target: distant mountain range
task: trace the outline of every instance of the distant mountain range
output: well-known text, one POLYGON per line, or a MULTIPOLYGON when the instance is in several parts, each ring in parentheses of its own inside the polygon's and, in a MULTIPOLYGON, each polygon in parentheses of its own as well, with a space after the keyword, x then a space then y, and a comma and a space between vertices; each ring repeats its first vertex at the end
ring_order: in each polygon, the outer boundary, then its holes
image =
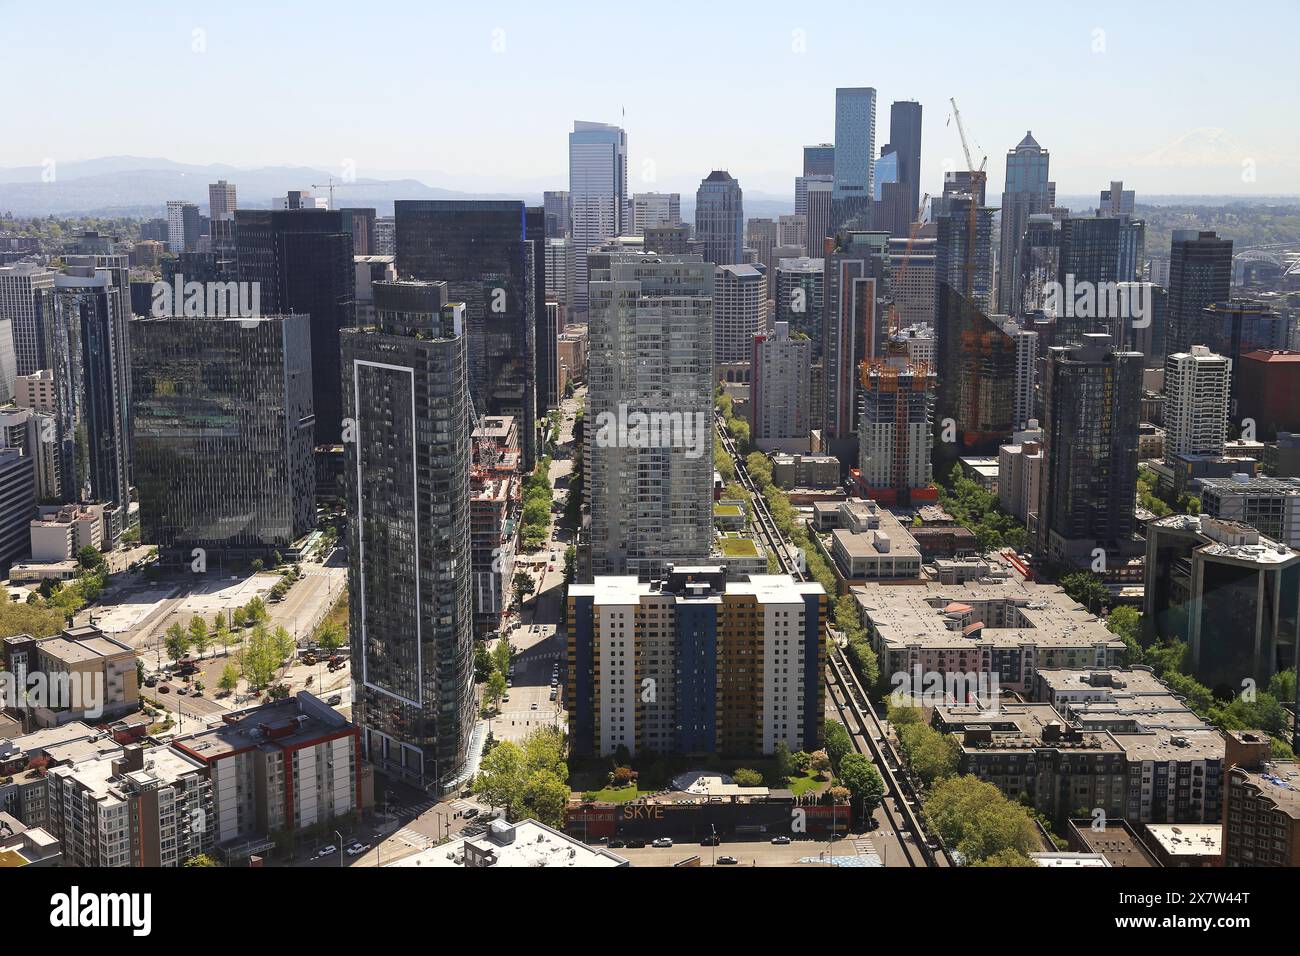
MULTIPOLYGON (((116 156, 53 165, 0 168, 0 211, 22 216, 56 215, 123 216, 146 218, 163 216, 167 200, 191 201, 207 213, 209 184, 224 179, 236 185, 239 205, 244 208, 268 208, 273 199, 296 189, 310 189, 315 195, 328 197, 331 175, 336 179, 335 206, 375 207, 379 215, 391 215, 395 199, 515 199, 535 206, 543 201, 537 178, 528 181, 527 187, 490 192, 432 186, 410 175, 388 179, 360 177, 344 184, 326 170, 305 166, 276 166, 246 169, 224 164, 192 165, 159 158, 116 156)), ((1167 205, 1296 204, 1296 196, 1226 195, 1150 195, 1139 192, 1139 205, 1167 205)), ((1233 147, 1220 138, 1198 131, 1199 136, 1189 136, 1149 157, 1151 162, 1170 163, 1173 153, 1235 158, 1233 147)), ((793 211, 793 198, 749 190, 744 195, 745 218, 773 218, 793 211)), ((1098 198, 1094 195, 1058 195, 1058 203, 1079 212, 1095 208, 1098 198)), ((694 191, 681 190, 683 220, 694 221, 694 191)), ((557 177, 556 189, 566 185, 562 177, 557 177)))
MULTIPOLYGON (((308 189, 315 195, 328 198, 331 177, 335 178, 335 206, 375 207, 380 215, 391 215, 395 199, 515 199, 534 205, 542 203, 541 191, 472 192, 431 186, 414 178, 380 179, 360 177, 342 184, 338 176, 322 169, 303 166, 278 166, 247 169, 222 164, 192 165, 159 158, 116 156, 74 162, 0 169, 0 211, 22 216, 71 215, 155 217, 163 215, 167 200, 183 200, 197 204, 207 214, 209 184, 224 179, 236 185, 238 202, 241 208, 269 208, 273 198, 284 196, 289 190, 308 189)), ((773 217, 793 210, 793 199, 760 194, 745 196, 745 212, 747 217, 773 217)), ((693 220, 693 194, 682 193, 682 216, 693 220)))

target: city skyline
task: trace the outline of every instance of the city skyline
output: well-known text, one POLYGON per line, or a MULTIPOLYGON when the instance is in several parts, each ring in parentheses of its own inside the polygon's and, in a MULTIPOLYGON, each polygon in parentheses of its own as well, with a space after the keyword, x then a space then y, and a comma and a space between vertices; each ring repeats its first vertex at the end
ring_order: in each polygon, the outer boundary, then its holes
MULTIPOLYGON (((856 34, 820 28, 815 19, 769 5, 741 22, 720 12, 675 6, 651 22, 620 13, 561 21, 529 8, 401 13, 402 31, 389 30, 393 18, 351 21, 347 32, 331 30, 333 3, 297 24, 299 43, 281 44, 246 5, 144 7, 127 27, 106 11, 87 10, 55 33, 33 8, 0 3, 6 19, 27 41, 9 53, 14 71, 38 70, 58 49, 76 46, 89 52, 48 77, 48 96, 11 102, 0 171, 107 156, 160 156, 186 163, 223 162, 243 168, 298 164, 363 178, 415 178, 437 187, 480 193, 564 188, 567 132, 578 117, 614 124, 628 130, 628 191, 692 191, 709 169, 728 169, 754 195, 784 196, 801 170, 801 147, 833 139, 835 87, 873 86, 882 110, 899 99, 923 104, 922 188, 937 193, 944 169, 965 167, 948 97, 957 96, 976 162, 987 153, 992 195, 1002 192, 1001 156, 1029 131, 1053 154, 1053 175, 1063 196, 1092 194, 1112 179, 1125 179, 1142 195, 1181 193, 1266 196, 1296 192, 1300 130, 1280 120, 1264 92, 1285 84, 1287 22, 1300 27, 1300 10, 1277 1, 1248 24, 1229 20, 1197 34, 1191 9, 1170 20, 1162 11, 1108 3, 1080 12, 1044 11, 972 25, 958 35, 935 34, 924 47, 875 45, 871 65, 814 72, 800 62, 851 63, 856 34), (750 91, 783 121, 759 125, 675 109, 690 79, 660 72, 654 84, 592 84, 600 59, 547 56, 547 49, 617 49, 600 39, 606 32, 634 30, 654 49, 678 43, 688 21, 718 42, 720 60, 748 68, 755 57, 771 66, 750 91), (96 49, 150 59, 169 81, 155 84, 156 71, 119 79, 124 98, 153 105, 121 116, 85 114, 74 124, 51 123, 49 102, 71 102, 109 66, 96 49), (1100 114, 1097 106, 1146 88, 1162 89, 1159 106, 1100 114), (1029 84, 1019 57, 987 58, 990 43, 1040 59, 1049 49, 1054 62, 1029 84), (427 77, 418 51, 429 30, 460 39, 440 46, 437 80, 427 77), (360 76, 373 66, 374 82, 341 85, 332 65, 345 51, 360 76), (182 107, 217 96, 235 120, 223 124, 182 107), (270 99, 254 64, 274 55, 279 95, 270 99), (413 103, 425 103, 440 119, 422 134, 408 123, 413 103), (1233 83, 1216 82, 1217 71, 1179 73, 1184 64, 1209 61, 1232 71, 1233 83), (303 121, 286 137, 282 100, 301 104, 303 121), (158 135, 157 115, 167 115, 166 135, 158 135), (1253 180, 1243 181, 1245 161, 1253 161, 1253 180), (1254 28, 1267 19, 1278 29, 1254 28)), ((903 14, 881 10, 872 28, 877 36, 913 36, 918 25, 903 14)))

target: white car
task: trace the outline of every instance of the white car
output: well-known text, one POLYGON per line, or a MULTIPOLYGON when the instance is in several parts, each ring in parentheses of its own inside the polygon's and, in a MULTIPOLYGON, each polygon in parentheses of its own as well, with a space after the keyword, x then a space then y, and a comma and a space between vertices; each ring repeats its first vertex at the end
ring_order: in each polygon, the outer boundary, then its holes
POLYGON ((346 848, 346 853, 350 856, 357 856, 365 852, 371 848, 368 844, 363 844, 359 842, 356 842, 346 848))
POLYGON ((328 856, 337 852, 337 847, 333 845, 329 845, 319 849, 317 856, 322 857, 328 856))
POLYGON ((673 840, 664 836, 653 841, 651 845, 655 848, 671 848, 673 845, 673 840))

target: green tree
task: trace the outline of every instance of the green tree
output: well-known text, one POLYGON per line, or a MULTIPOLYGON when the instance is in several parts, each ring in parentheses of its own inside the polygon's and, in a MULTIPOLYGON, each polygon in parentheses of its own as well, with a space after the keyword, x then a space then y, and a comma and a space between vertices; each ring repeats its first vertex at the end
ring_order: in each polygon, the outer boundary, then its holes
POLYGON ((77 564, 84 571, 98 571, 106 568, 106 562, 102 554, 97 548, 87 545, 77 551, 77 564))
POLYGON ((214 868, 218 866, 217 862, 213 858, 206 854, 200 853, 185 860, 182 865, 183 867, 204 868, 214 868))
POLYGON ((484 641, 475 641, 474 660, 475 681, 479 683, 485 682, 493 671, 493 660, 484 641))
POLYGON ((487 680, 484 693, 485 698, 491 708, 496 708, 507 689, 507 680, 505 674, 498 670, 493 670, 487 680))
POLYGON ((543 772, 551 774, 563 782, 568 780, 568 769, 565 759, 565 738, 563 732, 552 726, 543 726, 532 731, 524 738, 523 745, 526 767, 528 773, 543 772))
POLYGON ((1004 851, 1012 850, 1024 855, 1034 852, 1040 847, 1037 830, 1028 809, 1004 797, 995 786, 968 775, 948 778, 936 784, 926 800, 924 811, 933 826, 947 844, 960 852, 969 865, 996 858, 1004 851))
POLYGON ((566 783, 554 773, 549 771, 533 771, 528 777, 524 788, 523 801, 530 809, 532 816, 542 823, 558 829, 564 826, 570 791, 566 783))
POLYGON ((740 787, 760 787, 763 783, 763 778, 760 772, 751 768, 737 768, 732 775, 736 785, 740 787))
POLYGON ((194 614, 189 623, 189 643, 195 650, 200 656, 208 646, 209 632, 206 622, 201 615, 194 614))
POLYGON ((810 769, 819 777, 824 779, 826 775, 831 769, 831 763, 828 755, 825 750, 820 750, 813 752, 810 756, 810 769))
POLYGON ((516 602, 522 605, 525 598, 536 592, 536 586, 532 576, 522 571, 517 571, 513 578, 513 589, 516 602))
POLYGON ((779 783, 785 783, 798 772, 791 753, 788 747, 784 741, 778 741, 774 751, 774 763, 779 783))
POLYGON ((512 812, 525 796, 526 781, 525 774, 526 764, 523 752, 518 745, 511 741, 502 741, 494 746, 483 758, 474 785, 474 791, 491 807, 504 807, 508 819, 513 819, 512 812))
POLYGON ((237 668, 231 663, 227 663, 222 670, 218 684, 218 687, 223 691, 229 693, 234 691, 237 687, 239 675, 237 668))
POLYGON ((492 658, 494 666, 504 676, 508 674, 513 653, 513 649, 507 638, 503 637, 497 641, 492 650, 492 658))
POLYGON ((842 784, 849 790, 852 797, 860 802, 863 818, 870 817, 880 805, 884 797, 884 782, 877 769, 866 756, 856 753, 845 754, 840 762, 839 777, 842 784))
POLYGON ((57 610, 45 607, 36 595, 31 594, 27 603, 18 603, 6 602, 0 605, 0 635, 11 636, 21 634, 27 634, 39 639, 58 635, 65 625, 64 615, 57 610))
POLYGON ((343 645, 346 635, 343 626, 336 621, 327 618, 321 624, 316 633, 316 641, 321 649, 331 654, 343 645))
POLYGON ((284 626, 278 626, 273 633, 273 646, 277 664, 291 660, 296 650, 296 645, 292 634, 284 626))
POLYGON ((1099 577, 1087 571, 1079 571, 1068 574, 1061 578, 1060 585, 1070 598, 1083 605, 1091 612, 1095 614, 1110 600, 1110 592, 1099 577))
POLYGON ((951 735, 941 733, 924 724, 913 723, 904 725, 896 729, 901 751, 909 765, 927 787, 956 772, 960 749, 956 739, 951 735))
POLYGON ((191 634, 177 622, 173 622, 165 632, 164 646, 170 659, 176 660, 185 657, 191 641, 191 634))
POLYGON ((1039 864, 1033 859, 1017 849, 1007 848, 998 851, 985 859, 970 865, 977 867, 1018 868, 1038 868, 1039 864))
POLYGON ((837 721, 827 719, 824 726, 825 751, 829 759, 831 770, 837 774, 842 757, 853 750, 851 738, 845 726, 837 721))

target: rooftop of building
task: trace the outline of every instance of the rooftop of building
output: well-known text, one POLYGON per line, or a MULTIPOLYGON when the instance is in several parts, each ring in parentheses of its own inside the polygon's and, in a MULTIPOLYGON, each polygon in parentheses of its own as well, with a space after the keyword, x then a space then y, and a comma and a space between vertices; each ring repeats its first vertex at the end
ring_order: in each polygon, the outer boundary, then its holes
POLYGON ((1039 681, 1052 693, 1084 693, 1101 696, 1109 700, 1121 697, 1132 697, 1145 694, 1168 695, 1170 690, 1152 671, 1144 669, 1042 669, 1037 672, 1039 681))
POLYGON ((102 733, 82 721, 71 721, 59 726, 40 729, 30 733, 0 741, 0 759, 8 759, 20 753, 35 754, 46 752, 50 747, 78 740, 85 740, 102 733))
POLYGON ((1158 867, 1159 863, 1129 825, 1124 821, 1106 821, 1098 826, 1099 821, 1091 818, 1071 819, 1073 836, 1086 852, 1100 855, 1105 858, 1110 866, 1118 868, 1158 867))
POLYGON ((1202 554, 1262 565, 1285 564, 1300 560, 1300 553, 1279 542, 1263 536, 1250 524, 1202 515, 1172 515, 1150 522, 1149 527, 1174 529, 1198 535, 1206 542, 1195 550, 1202 554))
POLYGON ((1086 853, 1063 851, 1053 851, 1051 852, 1034 853, 1030 855, 1039 867, 1052 868, 1108 868, 1112 865, 1104 855, 1099 853, 1086 853))
POLYGON ((458 840, 428 849, 388 864, 392 867, 406 868, 425 867, 450 868, 472 866, 517 867, 537 868, 546 867, 620 867, 629 865, 627 860, 604 848, 591 846, 530 818, 511 825, 500 820, 493 821, 488 832, 481 837, 458 840))
POLYGON ((999 701, 995 710, 977 705, 957 704, 935 707, 936 724, 954 733, 964 733, 962 751, 995 752, 1014 752, 1035 749, 1054 749, 1118 754, 1120 748, 1109 733, 1083 730, 1070 726, 1049 703, 1009 703, 999 701))
POLYGON ((303 691, 292 697, 225 714, 220 724, 173 740, 171 746, 207 764, 242 752, 263 748, 282 749, 308 744, 338 735, 352 726, 343 716, 310 693, 303 691))
POLYGON ((1188 729, 1166 730, 1162 729, 1136 733, 1116 733, 1111 735, 1124 751, 1129 762, 1148 761, 1159 763, 1207 760, 1224 760, 1226 745, 1222 734, 1216 729, 1188 729))
POLYGON ((1300 478, 1288 477, 1277 477, 1262 475, 1252 475, 1245 473, 1237 473, 1229 477, 1200 478, 1196 480, 1203 488, 1212 489, 1223 494, 1263 494, 1293 496, 1300 497, 1300 478))
POLYGON ((1243 778, 1246 783, 1258 790, 1260 797, 1269 799, 1278 810, 1294 820, 1300 820, 1300 765, 1293 761, 1274 761, 1264 765, 1262 770, 1251 770, 1238 766, 1232 768, 1231 773, 1243 778))
POLYGON ((1148 823, 1145 828, 1150 840, 1169 856, 1176 857, 1199 857, 1206 856, 1217 857, 1222 854, 1223 828, 1221 824, 1194 824, 1148 823))
POLYGON ((821 585, 814 582, 797 582, 789 575, 750 575, 746 581, 727 581, 725 569, 720 566, 671 568, 665 579, 648 582, 641 581, 635 576, 596 576, 592 584, 572 584, 569 589, 570 597, 593 597, 597 606, 638 604, 642 598, 654 596, 683 600, 719 602, 722 593, 733 595, 754 595, 760 603, 802 603, 806 595, 825 593, 821 585))
POLYGON ((41 653, 57 660, 66 665, 73 665, 126 654, 133 654, 132 649, 106 637, 96 636, 78 640, 70 640, 65 637, 50 638, 39 642, 38 647, 41 653))
POLYGON ((753 557, 758 557, 760 552, 755 541, 748 537, 734 534, 720 536, 717 540, 717 546, 723 555, 734 558, 753 557))
POLYGON ((911 645, 949 646, 990 644, 996 647, 1012 648, 1027 645, 1046 647, 1085 647, 1103 645, 1119 650, 1124 643, 1083 606, 1072 600, 1059 586, 1027 581, 1012 575, 996 581, 984 580, 950 585, 932 581, 906 587, 871 583, 853 587, 852 592, 862 611, 867 615, 886 647, 901 648, 911 645), (987 624, 971 637, 963 633, 963 615, 944 612, 953 602, 971 605, 976 620, 983 620, 984 608, 989 607, 1001 612, 997 619, 1010 622, 999 627, 987 624))

